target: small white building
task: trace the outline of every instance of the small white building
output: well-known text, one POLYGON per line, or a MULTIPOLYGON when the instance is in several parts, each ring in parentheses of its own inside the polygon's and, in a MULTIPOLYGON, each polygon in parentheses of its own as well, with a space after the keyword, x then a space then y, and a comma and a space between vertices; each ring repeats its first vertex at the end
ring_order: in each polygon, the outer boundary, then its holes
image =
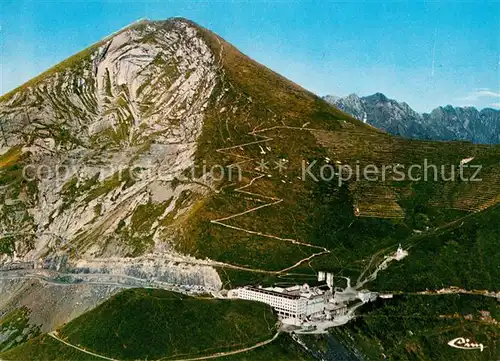
POLYGON ((398 261, 399 261, 408 256, 408 251, 404 250, 401 245, 400 243, 399 246, 396 252, 394 253, 393 258, 398 261))

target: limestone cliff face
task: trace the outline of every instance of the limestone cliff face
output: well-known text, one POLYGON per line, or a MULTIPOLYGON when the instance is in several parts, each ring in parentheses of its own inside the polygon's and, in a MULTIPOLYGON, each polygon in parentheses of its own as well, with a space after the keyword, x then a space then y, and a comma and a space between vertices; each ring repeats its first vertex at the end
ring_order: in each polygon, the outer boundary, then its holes
POLYGON ((169 227, 179 214, 187 210, 195 200, 206 193, 206 189, 194 183, 174 181, 191 168, 204 121, 204 115, 218 80, 218 66, 216 57, 200 35, 197 27, 181 18, 158 22, 141 21, 126 28, 68 59, 0 99, 0 179, 1 185, 0 232, 4 235, 2 242, 3 259, 20 258, 27 260, 38 260, 63 250, 76 259, 101 256, 133 256, 158 251, 168 252, 173 234, 169 227))

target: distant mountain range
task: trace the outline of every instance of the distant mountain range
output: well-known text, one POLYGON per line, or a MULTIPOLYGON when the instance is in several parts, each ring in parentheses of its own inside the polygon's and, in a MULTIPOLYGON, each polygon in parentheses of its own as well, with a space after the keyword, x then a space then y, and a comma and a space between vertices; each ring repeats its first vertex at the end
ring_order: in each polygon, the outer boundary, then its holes
POLYGON ((353 94, 343 97, 337 97, 329 95, 324 97, 325 100, 357 118, 373 126, 393 134, 408 138, 435 140, 462 140, 485 144, 500 144, 500 110, 486 108, 480 111, 474 107, 454 107, 450 105, 436 108, 429 113, 421 114, 415 111, 405 102, 400 102, 387 98, 383 93, 376 93, 369 96, 363 97, 353 94))

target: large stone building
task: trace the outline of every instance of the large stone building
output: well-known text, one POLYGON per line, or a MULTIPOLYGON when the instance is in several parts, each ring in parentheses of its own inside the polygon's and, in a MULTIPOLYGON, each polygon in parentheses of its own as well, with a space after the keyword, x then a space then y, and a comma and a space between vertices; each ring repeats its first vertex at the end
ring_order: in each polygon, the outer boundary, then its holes
POLYGON ((285 288, 273 287, 267 288, 245 287, 236 289, 231 291, 230 297, 262 302, 271 306, 278 314, 282 318, 292 318, 302 320, 312 316, 316 316, 324 313, 326 304, 328 300, 328 296, 331 295, 328 290, 324 290, 320 288, 311 288, 307 285, 285 288))

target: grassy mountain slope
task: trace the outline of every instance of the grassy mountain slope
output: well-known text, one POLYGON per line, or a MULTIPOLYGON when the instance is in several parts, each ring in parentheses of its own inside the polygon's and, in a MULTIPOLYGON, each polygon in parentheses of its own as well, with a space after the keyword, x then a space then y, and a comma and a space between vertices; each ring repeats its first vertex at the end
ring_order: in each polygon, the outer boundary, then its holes
MULTIPOLYGON (((88 354, 67 346, 47 335, 43 335, 25 343, 20 347, 11 350, 0 355, 6 360, 13 361, 23 361, 27 360, 38 361, 97 361, 103 359, 88 354)), ((277 340, 272 343, 256 349, 246 352, 224 357, 223 360, 234 361, 312 361, 313 359, 291 340, 289 336, 285 335, 280 335, 277 340)))
MULTIPOLYGON (((226 119, 213 120, 222 133, 229 131, 226 141, 214 147, 236 147, 222 152, 203 153, 199 158, 215 164, 237 162, 243 169, 244 191, 253 193, 253 202, 249 200, 249 194, 240 192, 241 188, 234 186, 221 187, 222 192, 214 194, 186 218, 187 234, 178 247, 181 251, 211 258, 246 267, 277 271, 294 264, 301 254, 305 258, 317 252, 317 248, 302 248, 267 237, 258 237, 241 229, 294 240, 329 249, 331 253, 315 258, 312 263, 337 271, 351 267, 360 268, 355 263, 365 260, 377 250, 396 245, 416 232, 443 225, 466 214, 496 204, 498 196, 498 164, 493 163, 500 153, 500 147, 479 146, 462 143, 442 143, 410 141, 389 136, 347 120, 344 124, 341 116, 332 115, 326 125, 309 114, 309 118, 300 118, 300 123, 291 116, 275 123, 260 125, 258 115, 252 116, 252 106, 248 104, 249 110, 244 119, 250 123, 244 126, 229 113, 226 119), (335 181, 317 182, 297 179, 302 173, 301 165, 303 160, 321 162, 315 169, 316 175, 324 157, 354 166, 358 162, 362 165, 375 164, 380 168, 385 165, 403 164, 407 167, 426 162, 447 170, 469 156, 475 156, 478 163, 484 165, 483 182, 473 184, 461 182, 456 173, 451 181, 433 180, 427 181, 347 181, 340 188, 335 181), (262 158, 272 167, 259 179, 255 168, 262 158), (240 230, 224 228, 209 222, 233 215, 239 215, 223 222, 240 230), (281 159, 287 159, 287 171, 279 172, 271 166, 281 159), (270 202, 277 198, 281 203, 243 214, 250 209, 270 202), (259 129, 271 127, 250 137, 241 136, 255 127, 259 129), (303 125, 317 130, 302 130, 303 125), (247 144, 264 140, 262 144, 247 144), (357 207, 361 216, 354 215, 357 207), (287 257, 276 257, 279 253, 287 257)), ((215 140, 223 137, 211 137, 200 149, 211 149, 215 140)), ((258 93, 256 88, 251 98, 258 93)), ((248 278, 243 276, 242 283, 248 278)))
POLYGON ((396 297, 392 300, 364 306, 363 315, 347 325, 331 330, 331 334, 349 348, 359 350, 367 361, 388 359, 405 361, 416 360, 443 361, 455 360, 462 361, 482 360, 486 361, 495 360, 500 356, 500 336, 498 320, 500 316, 500 308, 496 300, 475 296, 453 295, 441 296, 412 296, 396 297), (450 347, 447 343, 457 337, 464 337, 482 343, 485 347, 483 351, 477 350, 461 350, 450 347))
POLYGON ((271 360, 276 361, 312 361, 315 359, 303 350, 298 344, 294 343, 289 335, 281 334, 277 340, 272 343, 245 353, 225 357, 221 360, 228 361, 267 361, 271 360))
MULTIPOLYGON (((199 142, 197 161, 209 164, 238 165, 243 169, 243 180, 236 185, 224 180, 218 185, 219 193, 212 193, 179 222, 187 228, 177 246, 181 251, 251 269, 279 272, 311 256, 313 264, 336 271, 361 268, 371 254, 387 247, 391 247, 421 231, 446 224, 472 211, 478 211, 499 202, 500 167, 495 160, 500 154, 500 147, 484 146, 460 142, 430 142, 406 140, 388 135, 368 126, 329 106, 317 97, 250 59, 215 34, 200 28, 201 34, 219 56, 224 71, 222 81, 225 95, 207 116, 199 142), (348 181, 340 188, 336 183, 297 179, 302 173, 302 161, 319 161, 316 174, 325 157, 352 166, 374 164, 378 166, 401 164, 406 165, 430 163, 443 168, 447 178, 451 166, 457 167, 462 159, 475 156, 473 163, 482 165, 482 183, 461 182, 456 172, 450 181, 348 181), (255 169, 262 158, 270 167, 263 173, 255 169), (284 158, 287 166, 285 171, 278 171, 274 164, 284 158), (279 239, 300 241, 314 247, 299 246, 279 239), (313 256, 326 247, 332 253, 313 256), (224 225, 212 221, 221 219, 224 225), (360 216, 354 215, 357 208, 360 216)), ((228 270, 225 274, 232 274, 235 284, 246 282, 253 277, 244 271, 228 270)))
MULTIPOLYGON (((58 336, 70 343, 103 356, 125 360, 148 359, 177 359, 204 356, 226 351, 241 349, 272 338, 275 333, 276 317, 267 305, 253 302, 209 299, 199 299, 175 293, 159 290, 133 289, 121 292, 99 306, 72 321, 58 330, 58 336)), ((30 352, 34 355, 40 354, 40 360, 61 348, 65 350, 63 355, 79 354, 77 349, 68 350, 64 344, 57 345, 45 335, 12 350, 3 355, 6 359, 14 359, 20 355, 30 352)), ((63 356, 57 356, 61 361, 63 356)))
POLYGON ((1 354, 0 355, 4 360, 19 361, 31 360, 36 361, 94 361, 98 361, 103 359, 77 350, 62 343, 45 334, 28 341, 17 347, 9 350, 1 354))
POLYGON ((395 264, 385 271, 379 274, 372 287, 381 290, 415 291, 429 289, 435 290, 451 286, 462 287, 469 290, 500 290, 500 250, 499 246, 500 232, 500 207, 496 206, 485 211, 471 215, 448 226, 421 237, 416 237, 410 241, 409 256, 402 262, 395 264))

